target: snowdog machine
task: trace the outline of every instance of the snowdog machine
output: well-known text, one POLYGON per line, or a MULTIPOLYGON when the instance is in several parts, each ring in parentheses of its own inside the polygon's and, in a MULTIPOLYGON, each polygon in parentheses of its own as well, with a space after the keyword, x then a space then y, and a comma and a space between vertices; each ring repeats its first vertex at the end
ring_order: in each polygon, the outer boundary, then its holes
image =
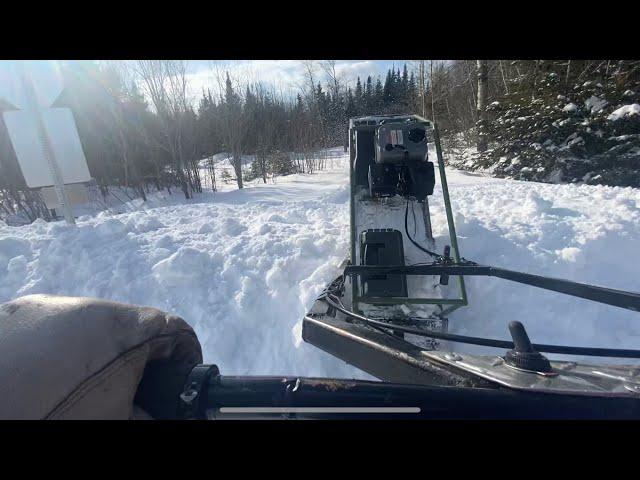
POLYGON ((4 357, 10 359, 0 373, 6 385, 18 385, 5 391, 5 417, 16 418, 28 406, 45 413, 43 396, 33 395, 32 386, 44 383, 54 414, 64 415, 77 406, 76 417, 85 418, 97 412, 113 413, 114 406, 131 401, 157 419, 640 419, 640 364, 616 365, 549 360, 544 353, 640 359, 640 350, 532 344, 522 323, 509 323, 510 340, 464 336, 448 332, 447 318, 453 310, 467 305, 464 276, 496 277, 637 312, 640 308, 640 294, 480 265, 459 255, 437 125, 418 116, 399 115, 356 118, 350 121, 350 254, 338 275, 321 294, 303 320, 302 339, 382 381, 286 376, 223 376, 216 365, 202 363, 201 347, 193 331, 184 320, 159 310, 94 299, 40 295, 33 295, 0 305, 0 324, 11 326, 3 331, 4 357), (439 177, 449 232, 449 243, 437 248, 431 229, 429 203, 439 177), (504 355, 475 355, 450 351, 437 343, 446 341, 504 349, 504 355), (39 368, 48 350, 50 358, 83 359, 60 369, 60 361, 32 371, 22 367, 26 359, 39 368), (63 352, 60 341, 94 339, 86 345, 63 352), (460 296, 449 299, 443 286, 455 281, 460 296), (428 151, 431 140, 436 151, 428 151))
POLYGON ((596 364, 549 360, 543 353, 640 359, 640 350, 532 344, 522 323, 514 321, 508 325, 511 341, 451 334, 447 330, 447 315, 467 304, 464 276, 495 277, 639 312, 640 294, 529 274, 478 264, 460 257, 456 236, 438 130, 434 123, 414 115, 354 117, 349 123, 350 179, 350 254, 336 279, 328 285, 303 319, 303 340, 370 374, 382 381, 288 377, 230 377, 222 375, 214 365, 195 366, 180 397, 185 418, 373 419, 388 418, 413 419, 640 419, 640 366, 596 364), (451 242, 438 254, 432 233, 428 200, 439 176, 451 242), (504 356, 483 356, 438 350, 440 340, 505 349, 504 356), (458 298, 444 297, 441 286, 453 281, 457 278, 458 298), (434 144, 438 175, 428 147, 430 140, 434 144))

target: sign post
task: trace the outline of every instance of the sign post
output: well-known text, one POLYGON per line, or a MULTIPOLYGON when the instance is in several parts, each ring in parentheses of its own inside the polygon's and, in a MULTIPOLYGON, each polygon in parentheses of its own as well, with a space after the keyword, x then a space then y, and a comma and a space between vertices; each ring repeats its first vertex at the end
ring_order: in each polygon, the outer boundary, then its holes
POLYGON ((58 108, 52 106, 64 89, 64 80, 57 63, 50 61, 9 61, 0 63, 0 96, 15 108, 3 111, 2 116, 27 187, 31 189, 41 189, 41 193, 46 196, 47 207, 61 210, 67 222, 71 224, 75 223, 72 210, 73 200, 78 201, 78 193, 86 183, 92 180, 72 112, 69 108, 58 108))
POLYGON ((66 221, 70 224, 75 224, 75 220, 71 208, 60 169, 57 163, 54 150, 42 117, 42 113, 37 101, 32 81, 21 62, 18 62, 20 75, 26 102, 25 109, 34 121, 41 144, 43 148, 43 156, 46 160, 51 176, 54 181, 54 187, 58 201, 61 207, 66 221))

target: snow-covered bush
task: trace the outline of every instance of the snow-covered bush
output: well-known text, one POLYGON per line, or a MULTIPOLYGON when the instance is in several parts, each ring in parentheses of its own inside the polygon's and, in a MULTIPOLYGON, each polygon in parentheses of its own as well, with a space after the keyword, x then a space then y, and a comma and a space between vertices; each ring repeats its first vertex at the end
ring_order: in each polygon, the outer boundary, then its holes
POLYGON ((537 83, 535 88, 513 92, 488 105, 489 118, 486 127, 490 140, 489 150, 473 155, 473 160, 458 158, 452 163, 458 167, 474 169, 487 169, 497 176, 547 182, 567 182, 640 187, 640 80, 622 82, 614 77, 600 81, 581 81, 567 87, 557 74, 551 73, 537 83))

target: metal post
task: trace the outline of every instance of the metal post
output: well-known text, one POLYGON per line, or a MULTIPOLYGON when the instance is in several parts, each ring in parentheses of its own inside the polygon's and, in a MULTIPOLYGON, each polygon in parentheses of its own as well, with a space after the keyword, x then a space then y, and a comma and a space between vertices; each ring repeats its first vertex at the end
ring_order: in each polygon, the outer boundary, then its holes
POLYGON ((27 101, 26 110, 32 117, 36 125, 37 131, 43 147, 43 153, 46 160, 52 177, 54 181, 54 189, 57 196, 58 202, 61 206, 65 219, 68 223, 74 225, 75 221, 70 205, 61 172, 56 160, 49 136, 44 124, 41 110, 37 102, 32 82, 24 68, 23 62, 17 62, 25 95, 27 101))
MULTIPOLYGON (((351 132, 351 121, 349 127, 349 162, 350 184, 350 244, 351 242, 350 259, 351 265, 359 265, 356 256, 356 248, 355 243, 357 240, 356 236, 355 201, 355 174, 354 170, 355 166, 354 162, 357 151, 357 132, 351 132)), ((350 276, 351 286, 351 297, 352 303, 351 308, 354 312, 359 313, 357 297, 358 296, 357 287, 358 276, 350 276)))
MULTIPOLYGON (((461 259, 459 253, 457 238, 450 201, 444 163, 437 124, 433 122, 434 140, 438 161, 441 184, 450 235, 455 262, 460 263, 461 259)), ((461 293, 461 298, 465 305, 467 304, 467 298, 465 285, 463 276, 458 276, 461 293)))

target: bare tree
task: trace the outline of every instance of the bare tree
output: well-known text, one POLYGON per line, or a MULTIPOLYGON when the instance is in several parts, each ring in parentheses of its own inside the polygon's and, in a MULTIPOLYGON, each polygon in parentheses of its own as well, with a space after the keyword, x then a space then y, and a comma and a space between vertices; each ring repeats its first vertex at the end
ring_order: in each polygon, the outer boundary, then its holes
POLYGON ((245 137, 245 117, 242 110, 242 98, 238 92, 239 88, 234 88, 233 83, 228 71, 227 71, 223 82, 221 72, 217 68, 216 75, 220 88, 221 112, 220 127, 224 142, 231 156, 231 161, 236 177, 237 184, 239 189, 243 189, 242 156, 243 141, 245 137))
POLYGON ((329 81, 331 92, 334 97, 338 97, 340 95, 340 91, 341 83, 338 75, 336 71, 336 60, 326 60, 319 63, 322 69, 326 75, 329 81))
POLYGON ((112 81, 109 85, 106 81, 103 85, 110 96, 109 109, 117 129, 117 133, 118 137, 117 142, 122 157, 125 180, 125 187, 129 187, 133 176, 133 184, 140 194, 143 200, 146 201, 146 196, 145 191, 138 174, 136 162, 132 161, 130 153, 130 149, 128 136, 129 126, 125 118, 123 102, 128 93, 126 83, 126 73, 125 66, 120 62, 111 62, 106 65, 112 72, 112 81))
POLYGON ((305 70, 306 84, 303 84, 303 93, 307 98, 310 104, 315 104, 316 75, 317 67, 317 63, 313 60, 303 60, 302 63, 305 70))
POLYGON ((194 187, 194 178, 191 172, 187 170, 185 159, 188 150, 183 143, 184 125, 185 114, 188 109, 186 67, 186 61, 164 60, 137 60, 135 64, 135 71, 142 83, 143 88, 152 102, 162 127, 163 137, 160 142, 160 146, 168 151, 173 161, 177 175, 186 198, 191 198, 194 187))

